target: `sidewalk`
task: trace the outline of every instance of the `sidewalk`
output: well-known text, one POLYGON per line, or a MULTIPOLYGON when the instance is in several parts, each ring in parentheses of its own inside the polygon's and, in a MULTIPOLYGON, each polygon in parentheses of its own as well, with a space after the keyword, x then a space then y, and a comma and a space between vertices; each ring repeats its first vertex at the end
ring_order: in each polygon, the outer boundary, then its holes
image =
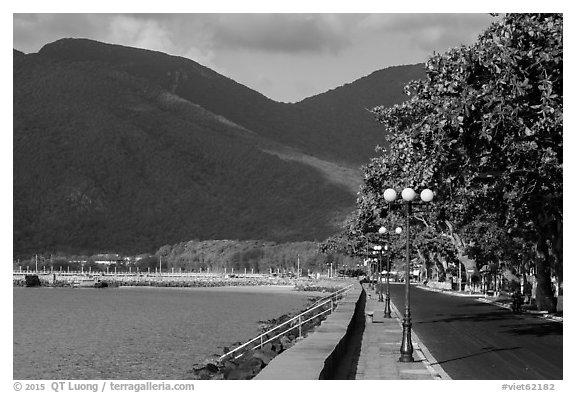
POLYGON ((365 311, 366 315, 366 320, 358 362, 355 379, 360 380, 426 380, 451 379, 438 365, 430 366, 437 363, 428 351, 422 344, 414 332, 412 332, 413 351, 414 363, 403 363, 399 361, 402 336, 401 314, 391 303, 392 313, 392 318, 383 318, 385 302, 378 302, 378 296, 374 290, 369 289, 368 285, 363 285, 367 295, 365 311), (368 315, 373 312, 373 316, 368 315))

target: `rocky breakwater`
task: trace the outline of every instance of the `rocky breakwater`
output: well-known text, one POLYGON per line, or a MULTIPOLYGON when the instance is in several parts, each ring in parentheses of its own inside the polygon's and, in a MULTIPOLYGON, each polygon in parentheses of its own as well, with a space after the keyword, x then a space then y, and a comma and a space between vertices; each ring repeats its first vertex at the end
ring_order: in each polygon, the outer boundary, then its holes
MULTIPOLYGON (((312 333, 330 314, 325 312, 331 307, 336 307, 336 303, 327 303, 317 308, 303 319, 312 319, 298 326, 297 313, 283 315, 278 318, 266 321, 260 321, 260 329, 262 333, 269 332, 247 345, 245 350, 222 357, 230 352, 229 348, 224 348, 223 355, 214 355, 193 367, 188 373, 189 379, 226 380, 248 380, 253 378, 257 375, 275 358, 312 333), (278 329, 270 331, 277 326, 278 329), (313 315, 319 315, 313 319, 313 315)), ((300 285, 299 290, 311 290, 313 286, 315 292, 323 292, 328 294, 342 288, 345 283, 335 283, 331 281, 323 283, 316 283, 308 285, 300 285)), ((318 296, 310 299, 307 309, 323 297, 318 296)), ((234 349, 242 346, 240 342, 233 344, 234 349)))
MULTIPOLYGON (((248 286, 267 286, 271 285, 280 286, 294 286, 298 281, 292 278, 265 276, 232 276, 220 274, 200 274, 190 275, 186 274, 178 275, 162 274, 107 274, 103 273, 95 275, 86 273, 68 274, 54 273, 38 275, 41 286, 54 287, 73 287, 90 279, 97 278, 99 282, 105 283, 109 287, 132 286, 171 287, 203 287, 207 288, 211 287, 248 286)), ((13 286, 26 286, 25 275, 13 274, 13 286)), ((81 284, 80 287, 86 287, 81 284)))
POLYGON ((235 286, 251 286, 274 285, 281 285, 285 286, 294 285, 294 280, 289 278, 284 278, 261 276, 256 277, 246 276, 236 276, 218 275, 213 275, 182 276, 174 275, 165 275, 122 277, 112 278, 110 281, 119 286, 144 286, 167 287, 212 287, 235 286))

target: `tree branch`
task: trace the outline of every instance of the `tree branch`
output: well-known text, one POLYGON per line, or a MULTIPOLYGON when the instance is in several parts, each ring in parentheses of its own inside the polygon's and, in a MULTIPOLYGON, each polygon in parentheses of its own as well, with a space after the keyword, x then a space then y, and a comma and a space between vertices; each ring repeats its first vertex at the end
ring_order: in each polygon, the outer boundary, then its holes
POLYGON ((426 227, 426 228, 430 228, 430 226, 423 217, 418 217, 420 216, 413 215, 414 218, 422 222, 426 227))

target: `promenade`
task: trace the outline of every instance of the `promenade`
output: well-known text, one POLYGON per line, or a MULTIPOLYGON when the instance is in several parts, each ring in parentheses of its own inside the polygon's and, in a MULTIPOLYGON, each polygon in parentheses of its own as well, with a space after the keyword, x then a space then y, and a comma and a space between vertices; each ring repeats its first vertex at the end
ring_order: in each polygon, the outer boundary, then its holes
POLYGON ((392 305, 392 318, 384 318, 384 302, 378 302, 378 295, 366 285, 361 286, 359 282, 339 304, 334 313, 308 336, 304 339, 297 342, 293 347, 274 358, 254 379, 259 380, 305 380, 326 379, 349 380, 439 380, 450 379, 419 340, 416 334, 412 333, 413 351, 414 362, 406 363, 399 362, 402 334, 401 313, 392 305))
POLYGON ((363 333, 360 350, 357 360, 356 370, 351 370, 349 378, 359 380, 445 380, 450 378, 436 363, 432 356, 422 344, 412 330, 413 351, 414 363, 403 363, 399 361, 402 338, 402 315, 392 303, 392 318, 384 318, 384 310, 385 302, 378 302, 378 294, 373 290, 369 289, 368 285, 363 285, 367 294, 366 303, 365 327, 363 333))

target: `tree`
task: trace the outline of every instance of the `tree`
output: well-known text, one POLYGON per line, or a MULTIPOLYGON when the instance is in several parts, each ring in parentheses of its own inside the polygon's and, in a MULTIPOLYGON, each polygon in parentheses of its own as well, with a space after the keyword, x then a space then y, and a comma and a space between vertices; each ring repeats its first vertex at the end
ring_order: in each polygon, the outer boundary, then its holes
POLYGON ((507 261, 509 265, 518 265, 517 255, 521 252, 522 245, 519 241, 520 239, 512 237, 505 228, 498 224, 498 220, 492 218, 491 215, 487 214, 479 217, 475 220, 462 227, 461 232, 468 241, 467 254, 470 257, 478 261, 478 267, 489 264, 495 264, 498 266, 500 262, 507 261))
POLYGON ((159 258, 155 256, 150 256, 142 258, 135 263, 136 267, 141 271, 147 271, 149 268, 151 272, 156 270, 159 266, 159 258))
POLYGON ((563 65, 562 15, 509 14, 492 24, 473 45, 455 48, 443 54, 433 55, 426 64, 426 79, 409 83, 405 91, 412 99, 391 108, 378 107, 372 110, 388 132, 388 148, 380 147, 381 156, 374 158, 365 168, 365 184, 358 201, 361 220, 372 221, 383 215, 382 190, 384 185, 392 187, 430 187, 436 191, 435 221, 441 231, 443 222, 461 228, 489 212, 493 213, 492 223, 505 229, 508 234, 531 244, 537 250, 538 308, 550 311, 555 307, 551 288, 550 269, 554 266, 561 282, 562 258, 562 189, 563 65))

